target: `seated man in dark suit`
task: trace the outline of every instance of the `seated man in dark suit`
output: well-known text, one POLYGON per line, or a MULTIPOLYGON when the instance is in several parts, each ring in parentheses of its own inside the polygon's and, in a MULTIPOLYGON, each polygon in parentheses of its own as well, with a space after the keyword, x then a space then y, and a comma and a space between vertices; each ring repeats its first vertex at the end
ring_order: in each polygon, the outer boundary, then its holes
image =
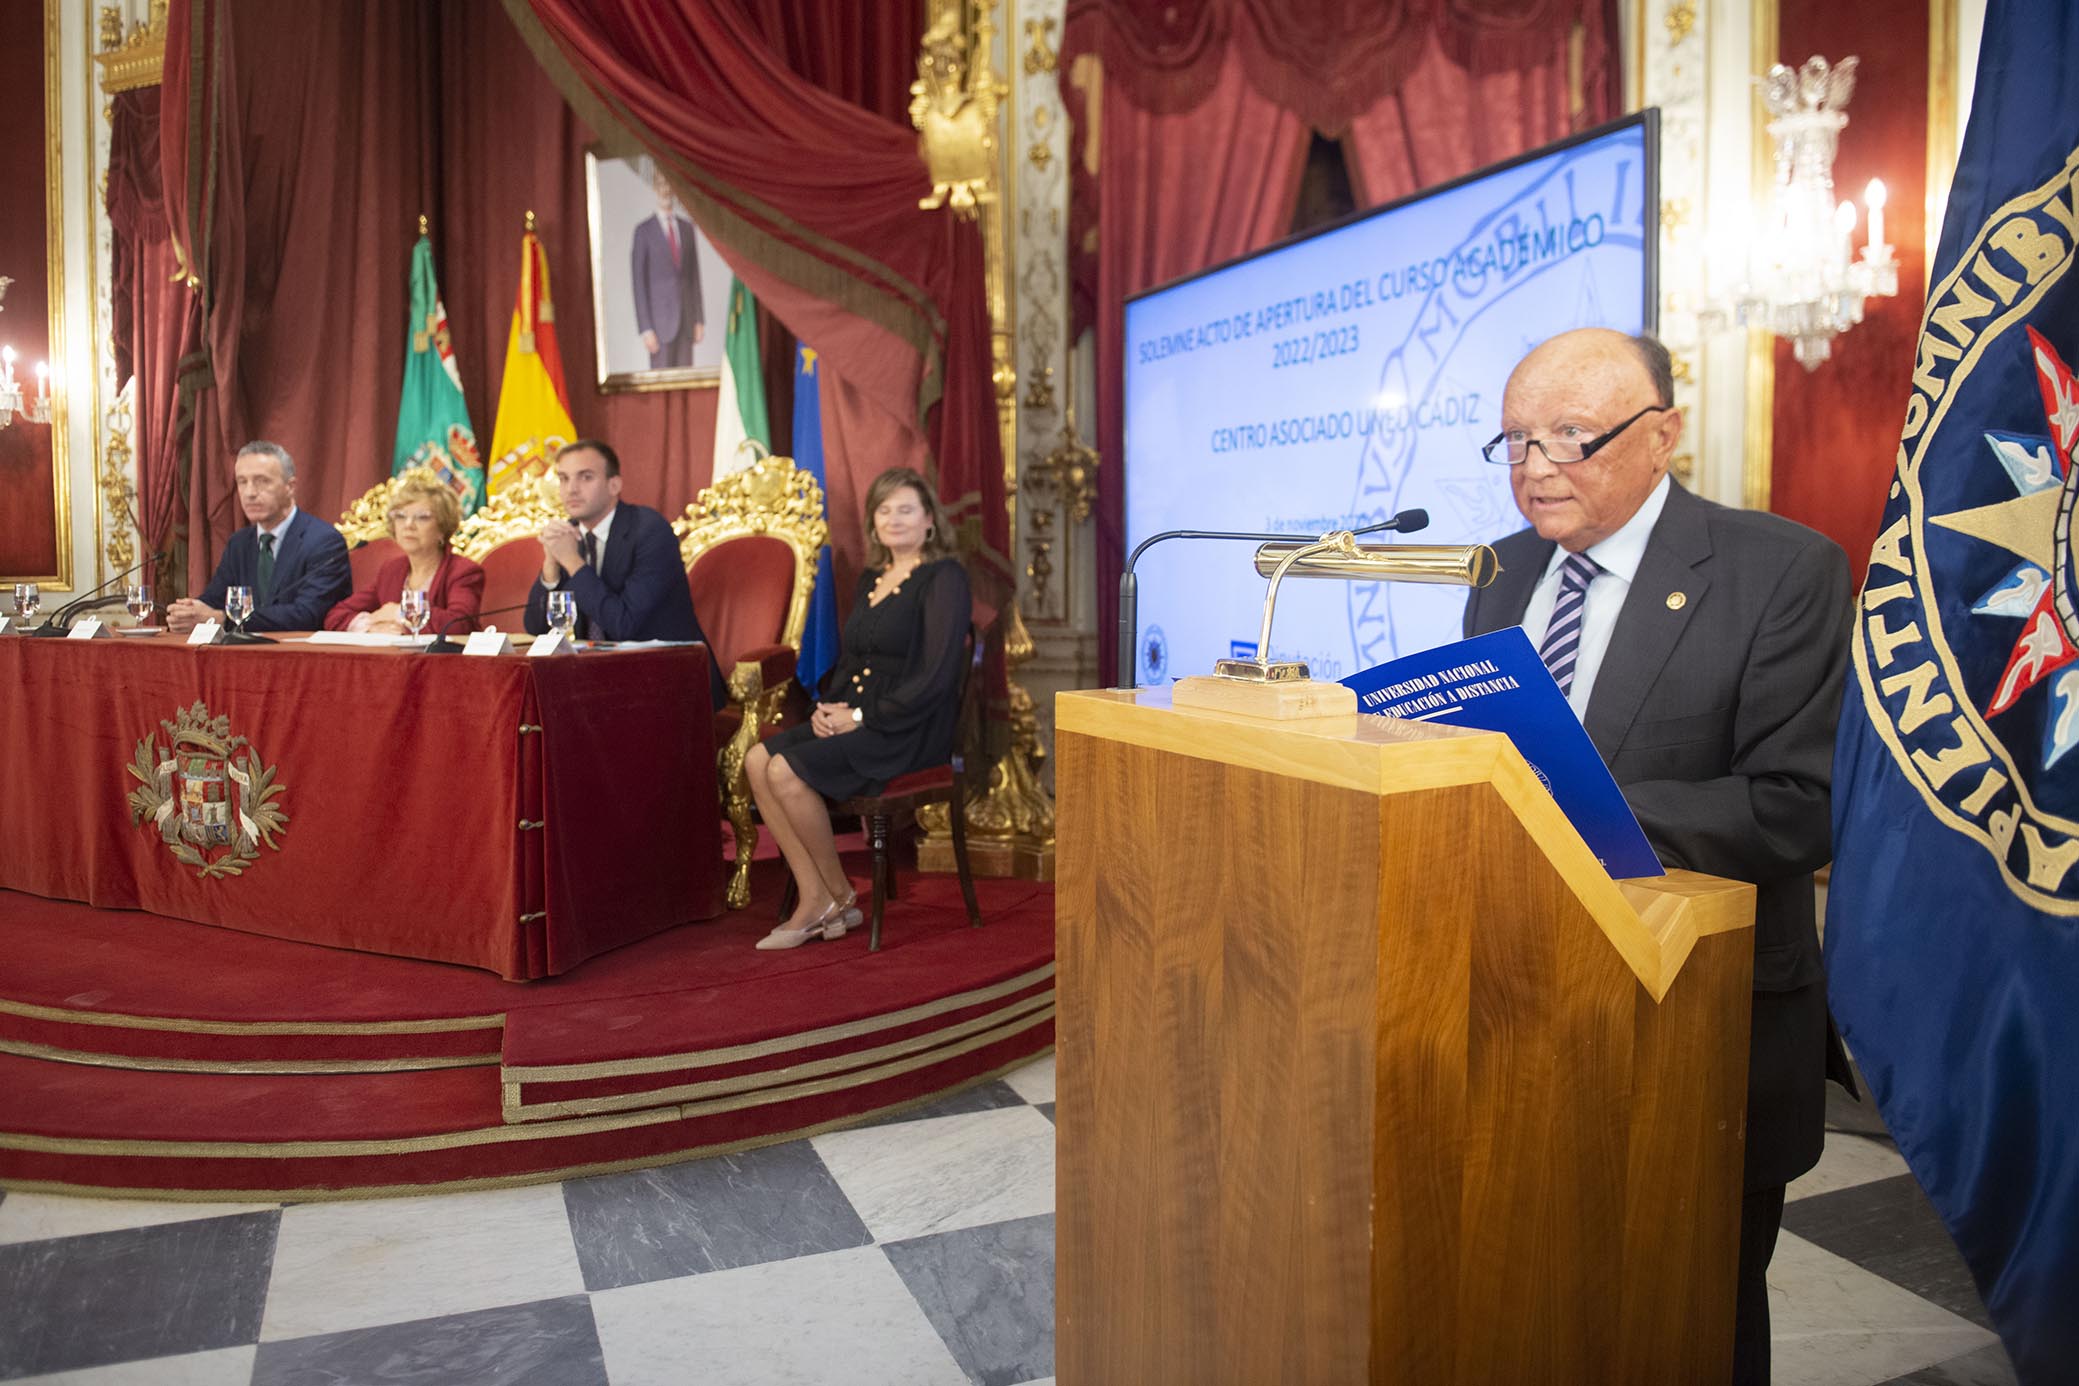
POLYGON ((1847 656, 1851 602, 1847 557, 1832 540, 1772 514, 1728 509, 1693 496, 1667 473, 1684 421, 1674 406, 1670 355, 1654 339, 1589 328, 1549 339, 1518 364, 1503 395, 1500 435, 1487 446, 1488 460, 1509 466, 1514 499, 1531 526, 1495 544, 1503 575, 1469 597, 1463 628, 1469 636, 1521 623, 1607 763, 1663 862, 1757 885, 1748 1095, 1733 1379, 1767 1382, 1770 1344, 1765 1274, 1780 1226, 1787 1182, 1817 1164, 1823 1143, 1824 1079, 1847 1068, 1829 1024, 1815 923, 1812 873, 1830 859, 1830 770, 1847 656))
MULTIPOLYGON (((586 439, 563 446, 554 468, 568 520, 551 521, 539 532, 545 560, 539 577, 530 591, 524 626, 537 636, 548 630, 547 595, 555 589, 572 592, 578 614, 578 639, 613 641, 706 641, 693 606, 677 538, 667 520, 653 508, 620 501, 622 482, 617 454, 604 442, 586 439)), ((726 701, 726 686, 711 659, 711 687, 717 707, 726 701)))
POLYGON ((244 586, 252 590, 253 612, 246 623, 248 630, 322 630, 328 610, 351 591, 351 574, 346 544, 336 528, 295 505, 295 466, 289 453, 277 443, 255 440, 242 447, 233 465, 240 504, 249 524, 230 538, 209 585, 200 597, 179 598, 168 607, 167 626, 181 633, 206 620, 225 621, 224 604, 229 587, 244 586))

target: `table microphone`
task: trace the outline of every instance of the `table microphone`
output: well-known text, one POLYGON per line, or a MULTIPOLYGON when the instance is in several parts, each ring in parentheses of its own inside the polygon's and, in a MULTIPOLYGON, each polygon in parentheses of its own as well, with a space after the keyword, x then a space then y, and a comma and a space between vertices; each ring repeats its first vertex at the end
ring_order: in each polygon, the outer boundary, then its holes
POLYGON ((448 641, 447 636, 459 626, 483 617, 507 614, 528 609, 529 603, 523 602, 516 605, 452 617, 437 634, 435 640, 427 645, 421 653, 428 654, 458 654, 463 652, 464 646, 448 641))
MULTIPOLYGON (((1134 568, 1139 558, 1148 548, 1161 541, 1178 538, 1232 540, 1260 543, 1290 543, 1296 538, 1293 533, 1253 533, 1179 529, 1157 533, 1142 541, 1130 555, 1120 579, 1118 606, 1117 652, 1122 688, 1129 689, 1136 687, 1137 583, 1134 568)), ((1427 527, 1429 519, 1426 509, 1415 508, 1399 512, 1387 520, 1352 531, 1355 536, 1384 532, 1414 533, 1427 527)))
POLYGON ((91 607, 97 597, 111 586, 156 563, 155 553, 129 569, 102 583, 87 593, 59 607, 39 626, 26 633, 31 637, 58 637, 67 634, 70 623, 77 615, 91 607))

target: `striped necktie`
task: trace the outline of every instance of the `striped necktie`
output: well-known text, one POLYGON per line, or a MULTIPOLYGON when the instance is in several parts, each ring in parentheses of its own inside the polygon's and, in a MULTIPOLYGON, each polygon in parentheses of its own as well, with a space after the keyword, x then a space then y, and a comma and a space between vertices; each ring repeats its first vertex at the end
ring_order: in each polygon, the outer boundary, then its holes
POLYGON ((1563 695, 1570 695, 1578 659, 1587 587, 1603 570, 1594 560, 1582 553, 1568 555, 1561 567, 1561 583, 1539 653, 1563 695))

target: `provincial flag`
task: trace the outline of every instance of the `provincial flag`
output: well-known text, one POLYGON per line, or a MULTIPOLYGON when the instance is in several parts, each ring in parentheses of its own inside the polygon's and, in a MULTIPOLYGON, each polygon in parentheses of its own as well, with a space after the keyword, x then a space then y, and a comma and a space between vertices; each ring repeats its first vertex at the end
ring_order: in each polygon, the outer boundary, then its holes
POLYGON ((1859 604, 1835 764, 1834 853, 1825 941, 1831 1004, 1901 1150, 1962 1252, 2024 1383, 2068 1382, 2079 1359, 2079 756, 2067 755, 2079 741, 2079 391, 2069 364, 2079 359, 2079 9, 2068 0, 1991 0, 1985 23, 1974 106, 1949 202, 1906 402, 1896 473, 1859 604))
MULTIPOLYGON (((837 662, 839 638, 831 548, 826 541, 820 552, 797 664, 797 680, 813 694, 825 673, 837 662)), ((824 489, 827 516, 828 485, 823 455, 817 352, 797 341, 794 377, 793 446, 797 468, 809 472, 824 489)))
POLYGON ((516 478, 548 472, 562 446, 575 437, 554 325, 555 319, 547 263, 530 214, 522 245, 522 265, 494 428, 488 490, 494 496, 516 478))
POLYGON ((755 299, 740 281, 732 276, 717 413, 711 481, 718 481, 746 468, 770 450, 771 434, 761 366, 755 299))
POLYGON ((453 352, 447 316, 438 290, 430 238, 422 231, 412 255, 407 350, 393 457, 393 477, 413 467, 427 467, 456 493, 465 516, 474 512, 484 497, 484 471, 453 352))

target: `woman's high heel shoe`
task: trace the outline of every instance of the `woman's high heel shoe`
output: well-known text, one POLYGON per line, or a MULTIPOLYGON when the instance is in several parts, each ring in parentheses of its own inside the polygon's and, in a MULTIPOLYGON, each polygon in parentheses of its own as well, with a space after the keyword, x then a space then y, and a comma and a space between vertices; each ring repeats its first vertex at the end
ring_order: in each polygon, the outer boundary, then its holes
POLYGON ((778 926, 754 946, 761 950, 780 950, 794 948, 813 939, 835 940, 843 937, 847 930, 863 921, 863 913, 857 906, 857 892, 842 901, 835 901, 815 917, 799 927, 778 926))

